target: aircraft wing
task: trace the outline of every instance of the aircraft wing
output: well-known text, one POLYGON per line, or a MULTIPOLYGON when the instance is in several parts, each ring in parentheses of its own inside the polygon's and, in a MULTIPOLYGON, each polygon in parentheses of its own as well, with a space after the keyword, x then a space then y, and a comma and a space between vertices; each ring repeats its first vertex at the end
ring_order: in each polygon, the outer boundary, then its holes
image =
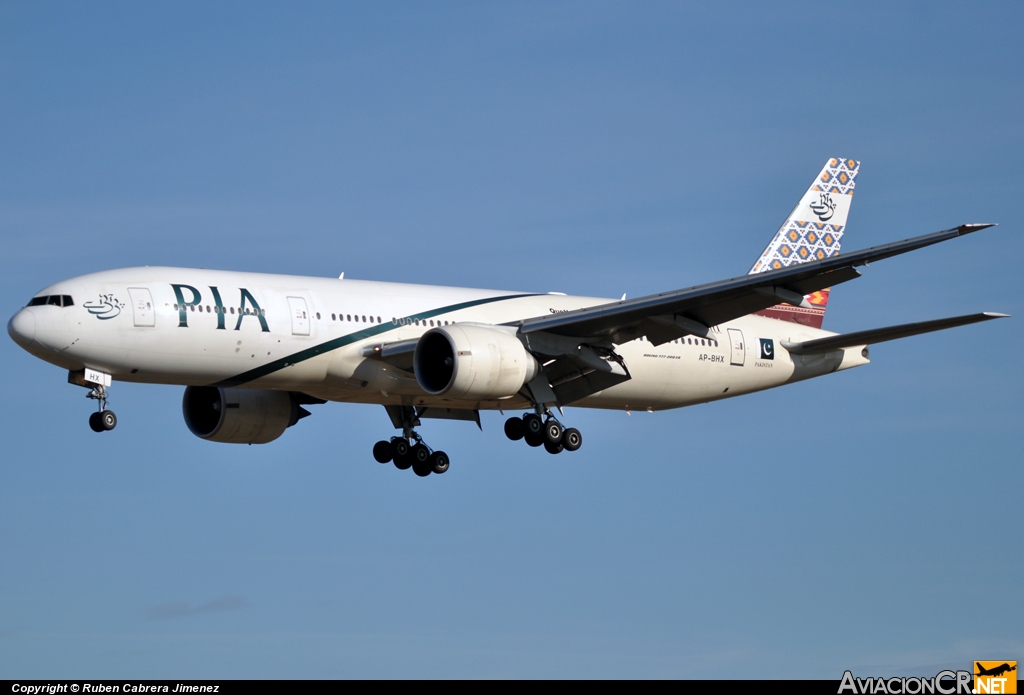
POLYGON ((379 359, 397 368, 413 374, 413 358, 418 339, 410 339, 391 343, 372 345, 361 349, 360 354, 364 357, 370 357, 379 359))
POLYGON ((690 334, 707 336, 709 327, 759 311, 782 302, 799 306, 805 301, 803 296, 861 276, 856 267, 928 246, 994 226, 990 224, 965 224, 951 229, 810 262, 679 290, 552 315, 527 319, 514 324, 532 345, 531 335, 546 334, 580 340, 595 345, 621 344, 643 336, 656 345, 690 334))
POLYGON ((874 329, 838 335, 796 343, 783 341, 781 345, 791 353, 799 355, 821 353, 840 348, 873 344, 994 319, 1009 317, 1005 313, 983 312, 981 313, 874 329))

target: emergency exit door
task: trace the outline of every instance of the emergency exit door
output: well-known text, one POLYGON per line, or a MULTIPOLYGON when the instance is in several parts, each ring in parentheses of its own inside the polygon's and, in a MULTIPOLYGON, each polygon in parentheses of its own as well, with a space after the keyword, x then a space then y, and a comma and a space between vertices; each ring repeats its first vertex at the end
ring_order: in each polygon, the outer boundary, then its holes
POLYGON ((300 297, 289 297, 287 298, 291 314, 292 331, 293 335, 306 336, 310 335, 310 320, 305 299, 300 297))
POLYGON ((744 338, 741 330, 730 328, 728 331, 730 347, 730 365, 743 366, 745 359, 745 349, 744 338))
POLYGON ((155 327, 155 312, 150 291, 145 288, 128 288, 128 290, 133 309, 134 325, 137 327, 155 327))

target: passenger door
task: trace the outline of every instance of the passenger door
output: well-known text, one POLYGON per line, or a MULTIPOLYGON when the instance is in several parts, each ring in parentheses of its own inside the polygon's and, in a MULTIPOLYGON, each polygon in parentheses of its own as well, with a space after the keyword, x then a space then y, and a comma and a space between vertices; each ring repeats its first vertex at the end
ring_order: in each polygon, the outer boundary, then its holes
POLYGON ((152 301, 150 290, 146 288, 128 288, 129 293, 133 309, 134 325, 137 327, 155 327, 155 313, 152 301))
POLYGON ((308 336, 310 333, 310 320, 306 303, 305 298, 288 296, 287 298, 291 314, 292 334, 299 336, 308 336))
POLYGON ((741 366, 745 363, 745 352, 744 337, 740 329, 729 328, 728 330, 730 349, 730 365, 741 366))

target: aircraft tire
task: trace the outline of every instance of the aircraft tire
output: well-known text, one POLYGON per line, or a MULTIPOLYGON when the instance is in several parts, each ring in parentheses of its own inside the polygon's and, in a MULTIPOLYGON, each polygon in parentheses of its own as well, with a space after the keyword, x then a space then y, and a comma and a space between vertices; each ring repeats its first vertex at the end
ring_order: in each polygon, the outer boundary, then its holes
POLYGON ((442 451, 435 451, 430 458, 430 462, 433 473, 438 474, 443 474, 449 469, 450 463, 449 459, 446 453, 442 451))
POLYGON ((550 418, 544 425, 544 434, 545 442, 553 445, 558 444, 561 442, 563 435, 563 427, 555 420, 550 418))
POLYGON ((537 414, 529 413, 523 416, 524 431, 524 435, 528 436, 532 434, 543 436, 544 424, 541 418, 537 414))
POLYGON ((104 429, 100 419, 100 412, 93 412, 89 417, 89 425, 91 429, 95 432, 99 433, 104 431, 104 429))
POLYGON ((109 431, 114 429, 117 424, 117 418, 113 411, 105 410, 100 413, 99 420, 104 431, 109 431))
POLYGON ((410 457, 412 460, 412 467, 415 474, 420 477, 427 477, 432 471, 432 466, 430 453, 426 446, 417 443, 410 451, 410 457))
POLYGON ((527 444, 532 447, 537 447, 542 446, 545 442, 543 432, 535 433, 528 432, 523 436, 527 444))
POLYGON ((411 456, 410 447, 407 441, 404 438, 396 437, 391 440, 393 460, 394 465, 400 470, 406 470, 411 467, 413 461, 411 456))
POLYGON ((385 464, 391 462, 393 458, 392 447, 390 443, 386 441, 378 441, 373 448, 373 454, 374 458, 378 463, 385 464))
POLYGON ((548 441, 544 441, 543 445, 545 449, 548 453, 555 454, 561 453, 564 448, 563 444, 560 442, 554 444, 548 441))
POLYGON ((562 440, 562 444, 567 451, 576 451, 582 446, 582 436, 579 430, 575 428, 568 428, 563 433, 562 440))
POLYGON ((517 441, 523 438, 525 432, 523 418, 515 417, 511 417, 506 420, 504 427, 504 431, 509 440, 517 441))

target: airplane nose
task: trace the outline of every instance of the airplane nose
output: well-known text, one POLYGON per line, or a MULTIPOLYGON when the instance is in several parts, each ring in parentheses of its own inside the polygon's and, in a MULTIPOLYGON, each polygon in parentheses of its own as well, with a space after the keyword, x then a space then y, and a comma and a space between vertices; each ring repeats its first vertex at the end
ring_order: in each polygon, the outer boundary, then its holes
POLYGON ((15 342, 22 347, 27 349, 34 339, 36 332, 36 324, 34 314, 26 309, 22 309, 9 320, 8 327, 8 333, 15 342))

